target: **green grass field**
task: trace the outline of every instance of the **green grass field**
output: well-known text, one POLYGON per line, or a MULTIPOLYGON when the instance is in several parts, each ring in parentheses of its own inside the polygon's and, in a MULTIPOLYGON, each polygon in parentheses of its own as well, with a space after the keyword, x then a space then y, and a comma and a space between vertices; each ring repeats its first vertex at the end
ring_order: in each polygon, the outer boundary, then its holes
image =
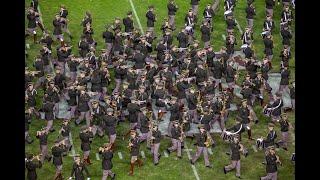
MULTIPOLYGON (((61 4, 65 5, 69 11, 69 28, 74 38, 72 42, 74 55, 78 55, 77 45, 82 32, 81 21, 84 16, 85 11, 91 11, 93 19, 94 38, 98 43, 98 50, 106 47, 102 38, 102 33, 105 29, 106 23, 112 23, 115 17, 125 18, 127 12, 132 10, 130 5, 129 0, 62 0, 58 1, 54 0, 39 0, 40 7, 45 28, 52 32, 53 28, 52 21, 61 4)), ((130 156, 127 147, 127 140, 123 141, 119 137, 125 133, 128 129, 128 123, 126 122, 117 127, 117 150, 114 154, 113 162, 114 166, 112 170, 117 174, 117 179, 142 179, 159 180, 182 179, 196 179, 188 159, 187 153, 183 150, 183 159, 176 159, 174 152, 167 159, 162 152, 170 145, 170 139, 163 139, 161 142, 160 151, 162 155, 160 162, 158 166, 153 165, 151 156, 146 148, 145 142, 140 148, 145 152, 144 166, 140 168, 135 168, 135 175, 132 177, 128 176, 130 156), (117 153, 122 152, 124 159, 120 159, 117 153)), ((229 164, 230 160, 229 156, 225 154, 229 147, 227 143, 221 141, 219 134, 215 134, 213 138, 217 141, 217 145, 213 150, 213 155, 210 155, 210 161, 213 165, 212 169, 205 168, 202 156, 195 165, 200 179, 213 180, 236 179, 235 172, 231 172, 226 175, 222 171, 223 166, 229 164)), ((242 155, 241 166, 241 178, 248 180, 255 180, 265 175, 265 165, 260 164, 264 159, 264 151, 254 152, 251 146, 255 141, 249 142, 245 132, 243 138, 243 143, 249 150, 250 155, 245 159, 242 155)), ((163 19, 167 17, 166 0, 133 0, 138 15, 145 32, 146 29, 146 19, 145 15, 148 5, 154 5, 155 7, 158 21, 155 28, 158 35, 161 33, 160 28, 163 19)), ((262 30, 262 25, 265 15, 265 5, 264 1, 254 1, 257 13, 254 24, 254 49, 259 59, 263 58, 263 50, 264 46, 260 34, 262 30)), ((281 149, 277 153, 282 161, 283 166, 279 167, 278 176, 280 180, 289 180, 294 179, 294 165, 290 162, 291 153, 295 152, 294 137, 294 132, 290 129, 292 137, 290 139, 289 151, 285 151, 281 149)), ((214 27, 214 31, 212 37, 212 44, 216 52, 226 43, 221 37, 225 32, 225 22, 223 16, 223 0, 220 0, 220 6, 213 21, 214 27)), ((92 179, 97 180, 102 178, 101 160, 96 160, 96 153, 101 145, 107 142, 106 136, 102 139, 96 137, 91 145, 92 150, 90 156, 93 164, 88 167, 92 179)), ((274 34, 274 48, 273 72, 279 72, 280 57, 278 57, 282 47, 281 40, 279 33, 279 23, 280 19, 281 5, 277 5, 274 11, 276 26, 274 34)), ((35 138, 36 131, 46 124, 44 120, 33 119, 30 128, 30 135, 36 140, 31 144, 26 144, 25 148, 25 152, 37 154, 40 152, 39 143, 35 138)), ((267 135, 267 124, 270 120, 262 114, 262 107, 255 106, 255 110, 260 120, 259 124, 253 126, 253 137, 256 138, 267 135)), ((176 0, 176 4, 180 7, 176 16, 176 25, 178 30, 183 26, 185 14, 190 7, 190 0, 176 0)), ((54 164, 46 162, 41 169, 37 170, 39 179, 43 180, 48 179, 53 179, 55 172, 54 164)), ((243 31, 246 25, 245 13, 246 1, 238 1, 235 11, 236 17, 243 31)), ((34 58, 39 52, 40 44, 33 44, 33 39, 29 38, 25 42, 31 45, 28 51, 29 56, 26 60, 28 65, 31 69, 34 58)), ((72 133, 74 145, 76 153, 82 153, 80 148, 79 129, 72 122, 72 133)), ((65 178, 70 176, 73 159, 70 155, 63 158, 63 175, 65 178)), ((295 68, 294 61, 295 42, 293 37, 291 48, 293 57, 290 63, 291 79, 294 80, 295 68)), ((58 135, 58 131, 49 134, 48 147, 51 148, 55 139, 58 135)), ((212 2, 212 0, 200 0, 199 14, 202 14, 203 9, 207 4, 212 2)), ((187 139, 187 146, 192 149, 191 154, 192 156, 196 148, 191 140, 187 139)), ((226 125, 228 127, 232 126, 234 122, 235 113, 232 113, 226 125)), ((55 120, 54 125, 55 130, 59 130, 62 122, 59 120, 55 120)), ((236 35, 238 42, 237 48, 240 49, 240 32, 235 28, 236 35)), ((291 112, 288 118, 293 125, 295 121, 295 115, 291 112)), ((281 136, 279 126, 276 126, 279 141, 281 136)), ((196 39, 200 39, 199 27, 196 31, 196 39)), ((55 48, 57 44, 53 43, 53 56, 56 56, 55 48)), ((30 0, 26 0, 26 7, 30 5, 30 0)), ((36 30, 41 36, 41 29, 36 30)), ((135 26, 138 27, 137 21, 135 19, 135 26)), ((42 96, 41 90, 38 97, 42 96)), ((109 88, 113 88, 113 83, 109 88)), ((70 39, 66 36, 67 41, 70 39)), ((294 37, 294 27, 293 32, 294 37)))

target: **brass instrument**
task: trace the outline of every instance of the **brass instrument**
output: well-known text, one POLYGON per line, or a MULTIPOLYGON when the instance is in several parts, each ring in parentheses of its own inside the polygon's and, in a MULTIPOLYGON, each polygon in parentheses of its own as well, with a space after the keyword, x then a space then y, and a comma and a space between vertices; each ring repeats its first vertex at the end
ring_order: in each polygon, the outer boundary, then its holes
POLYGON ((214 141, 213 141, 212 137, 211 137, 209 132, 206 132, 206 136, 207 136, 206 140, 204 144, 205 144, 207 148, 211 146, 212 146, 214 141))
POLYGON ((184 130, 184 126, 186 122, 186 120, 184 120, 180 125, 179 127, 181 131, 181 136, 179 138, 182 144, 182 142, 183 142, 185 137, 186 137, 183 130, 184 130))
POLYGON ((37 154, 39 155, 34 156, 29 160, 26 161, 37 163, 40 162, 40 161, 42 154, 37 154))
POLYGON ((129 150, 129 152, 131 152, 133 144, 131 142, 132 138, 130 138, 129 141, 129 143, 127 147, 129 150))
POLYGON ((25 74, 28 75, 32 75, 33 76, 37 74, 41 73, 41 71, 35 71, 25 70, 25 74))

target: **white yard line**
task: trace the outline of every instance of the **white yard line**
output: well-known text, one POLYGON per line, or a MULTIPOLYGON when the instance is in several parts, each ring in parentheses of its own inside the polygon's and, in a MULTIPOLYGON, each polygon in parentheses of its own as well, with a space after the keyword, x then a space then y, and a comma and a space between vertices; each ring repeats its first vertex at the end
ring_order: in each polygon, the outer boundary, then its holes
POLYGON ((118 152, 118 155, 120 159, 123 159, 122 153, 120 152, 118 152))
POLYGON ((236 24, 237 22, 237 28, 238 28, 240 33, 243 34, 243 32, 240 26, 240 25, 236 19, 235 20, 236 24))
POLYGON ((97 152, 96 154, 96 159, 99 160, 100 160, 99 154, 97 152))
POLYGON ((73 141, 71 132, 69 132, 69 137, 70 143, 72 146, 71 151, 73 158, 75 156, 76 152, 75 151, 75 147, 73 141))
MULTIPOLYGON (((200 180, 198 173, 194 165, 191 165, 192 167, 193 172, 196 178, 196 180, 200 180)), ((189 159, 191 160, 192 159, 190 154, 189 149, 187 146, 187 143, 185 142, 186 151, 189 159)))
POLYGON ((144 33, 140 20, 138 16, 134 5, 132 1, 133 0, 129 0, 131 6, 134 14, 138 23, 140 30, 142 34, 143 36, 144 34, 144 33))
POLYGON ((38 8, 37 8, 40 15, 40 20, 43 26, 43 28, 45 28, 42 18, 41 10, 40 9, 40 5, 38 5, 38 8))

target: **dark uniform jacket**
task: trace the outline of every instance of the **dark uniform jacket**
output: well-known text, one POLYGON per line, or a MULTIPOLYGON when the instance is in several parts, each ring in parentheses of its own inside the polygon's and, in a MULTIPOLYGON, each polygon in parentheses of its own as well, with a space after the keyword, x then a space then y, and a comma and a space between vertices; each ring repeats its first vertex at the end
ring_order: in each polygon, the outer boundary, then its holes
POLYGON ((240 160, 240 147, 239 143, 230 142, 232 143, 230 143, 231 153, 231 159, 232 161, 236 161, 240 160))
POLYGON ((239 109, 239 115, 241 119, 241 123, 244 124, 248 124, 250 121, 248 117, 250 113, 249 109, 248 108, 244 108, 242 105, 239 109))
POLYGON ((201 147, 205 147, 207 146, 203 143, 205 143, 207 139, 207 135, 206 132, 202 133, 201 132, 198 134, 196 134, 196 142, 197 146, 201 147))
POLYGON ((206 60, 208 67, 213 67, 213 61, 215 60, 213 60, 215 57, 215 52, 213 51, 207 51, 207 62, 206 60))
POLYGON ((80 54, 82 58, 87 57, 85 56, 89 53, 89 49, 90 47, 88 42, 84 40, 80 40, 79 44, 78 42, 79 54, 80 54))
POLYGON ((179 140, 179 139, 181 136, 181 128, 179 127, 176 128, 175 125, 171 130, 171 134, 173 139, 179 140))
POLYGON ((148 133, 149 129, 149 122, 148 118, 144 115, 143 114, 140 118, 140 122, 141 126, 140 129, 141 133, 148 133))
POLYGON ((133 145, 131 147, 131 153, 130 151, 131 156, 138 156, 139 154, 140 145, 140 141, 138 137, 134 138, 135 139, 131 138, 130 141, 133 145))
POLYGON ((226 71, 226 82, 229 83, 234 82, 235 78, 236 72, 231 66, 227 66, 226 71))
POLYGON ((26 91, 26 95, 28 95, 27 103, 29 107, 35 107, 36 105, 36 94, 37 94, 35 89, 34 88, 31 92, 28 88, 26 91))
POLYGON ((112 160, 113 156, 113 152, 111 151, 103 151, 105 152, 100 152, 102 155, 102 169, 105 170, 111 170, 113 166, 112 160))
POLYGON ((206 131, 210 131, 210 123, 213 118, 213 114, 207 114, 205 115, 204 115, 201 121, 202 124, 204 124, 204 127, 206 131))
POLYGON ((264 29, 268 30, 273 31, 273 30, 275 27, 274 21, 272 19, 271 21, 265 20, 263 25, 264 29))
POLYGON ((273 50, 273 41, 271 39, 267 38, 266 38, 262 41, 264 41, 265 49, 264 48, 264 53, 267 55, 272 55, 273 53, 272 48, 273 50))
POLYGON ((228 19, 226 20, 227 28, 228 29, 234 29, 235 26, 237 26, 237 24, 234 19, 228 19))
POLYGON ((188 83, 187 85, 185 82, 178 82, 177 84, 177 88, 179 92, 177 98, 180 99, 186 98, 186 94, 185 91, 188 87, 188 83))
MULTIPOLYGON (((54 91, 53 88, 50 87, 46 89, 45 93, 48 94, 49 97, 51 97, 54 103, 58 103, 59 101, 59 96, 58 92, 54 91)), ((57 86, 56 88, 59 90, 59 89, 57 86)))
POLYGON ((36 168, 41 168, 42 166, 42 165, 41 161, 27 161, 26 163, 27 175, 27 179, 30 180, 37 180, 37 177, 36 168))
POLYGON ((168 3, 167 6, 168 11, 168 15, 175 15, 178 9, 173 3, 168 3))
POLYGON ((273 8, 275 5, 275 1, 273 0, 265 0, 267 10, 268 9, 273 9, 273 8))
POLYGON ((245 58, 249 58, 250 59, 253 55, 254 52, 253 51, 250 47, 248 47, 244 49, 243 52, 245 54, 245 58))
POLYGON ((168 112, 169 111, 171 112, 170 121, 174 121, 179 119, 179 106, 177 103, 172 105, 168 108, 168 112))
POLYGON ((61 28, 62 24, 59 20, 55 19, 54 18, 53 23, 54 28, 53 33, 55 35, 61 35, 62 33, 62 26, 61 28))
POLYGON ((105 33, 104 31, 102 36, 105 40, 105 43, 113 43, 114 37, 113 33, 109 31, 105 31, 105 33))
POLYGON ((154 92, 154 96, 151 98, 156 99, 156 101, 155 105, 159 107, 164 107, 165 105, 164 101, 165 95, 165 90, 161 89, 156 89, 154 92))
POLYGON ((78 100, 78 110, 81 112, 85 112, 89 111, 89 107, 88 103, 90 99, 89 95, 87 94, 81 95, 80 93, 78 100))
POLYGON ((293 87, 288 88, 290 89, 290 97, 291 99, 295 99, 295 88, 293 87))
POLYGON ((191 3, 189 4, 194 5, 199 5, 199 1, 201 0, 191 0, 191 3))
POLYGON ((222 63, 218 61, 214 61, 213 64, 213 77, 216 79, 221 79, 222 75, 223 67, 222 63))
POLYGON ((195 75, 196 73, 196 80, 197 84, 203 82, 207 79, 207 71, 201 68, 197 68, 196 71, 195 75))
POLYGON ((289 123, 288 122, 284 120, 281 120, 279 121, 280 127, 281 132, 288 132, 289 130, 289 123))
POLYGON ((77 104, 76 98, 78 95, 78 91, 75 89, 69 89, 68 92, 69 100, 67 100, 69 106, 76 106, 77 104))
POLYGON ((53 159, 53 163, 55 166, 59 166, 63 164, 62 157, 62 153, 66 151, 67 149, 61 146, 54 146, 53 148, 52 146, 51 152, 52 150, 53 159))
POLYGON ((249 19, 253 19, 254 17, 254 15, 256 15, 254 8, 253 8, 249 6, 248 6, 245 11, 246 11, 246 18, 249 19))
POLYGON ((42 145, 47 145, 47 142, 48 134, 44 133, 42 135, 36 136, 39 140, 41 146, 42 145))
POLYGON ((154 27, 154 23, 156 20, 155 15, 152 11, 148 11, 146 14, 147 20, 147 27, 154 27))
POLYGON ((75 177, 75 180, 85 180, 85 178, 83 172, 84 170, 86 173, 88 177, 89 175, 88 169, 87 169, 85 164, 84 163, 80 163, 80 165, 79 165, 75 163, 74 162, 72 169, 70 177, 72 177, 74 173, 75 177))
POLYGON ((183 32, 179 32, 177 36, 177 40, 179 41, 178 47, 181 48, 186 48, 188 43, 188 39, 187 35, 183 32))
POLYGON ((133 20, 131 18, 127 17, 123 19, 123 23, 125 27, 125 32, 132 32, 134 28, 133 25, 133 20))
POLYGON ((160 143, 161 137, 161 131, 157 130, 158 131, 152 131, 152 135, 155 139, 153 141, 154 144, 156 144, 160 143))
POLYGON ((92 107, 92 112, 93 116, 92 120, 93 124, 99 126, 103 126, 103 119, 106 113, 104 107, 100 105, 99 104, 97 108, 92 107))
POLYGON ((269 132, 266 139, 265 138, 264 143, 265 147, 273 146, 274 145, 274 141, 277 137, 277 135, 275 131, 273 130, 269 132))
POLYGON ((129 103, 127 106, 127 107, 129 114, 129 121, 130 123, 134 123, 138 122, 138 113, 140 110, 139 106, 137 104, 133 103, 129 103))
POLYGON ((138 53, 134 55, 133 59, 135 63, 135 65, 134 65, 136 69, 143 69, 145 64, 145 58, 146 58, 144 54, 140 53, 138 53))
POLYGON ((28 28, 36 28, 37 24, 36 26, 36 16, 33 12, 32 15, 30 12, 27 16, 28 22, 28 28))
POLYGON ((210 31, 210 27, 203 25, 200 27, 201 35, 201 39, 203 42, 207 42, 210 41, 210 35, 211 35, 210 31))
POLYGON ((277 156, 273 155, 270 154, 266 156, 266 163, 267 161, 266 168, 266 172, 268 173, 272 173, 277 172, 277 168, 276 157, 277 156))
POLYGON ((105 117, 104 115, 104 120, 106 128, 106 134, 111 135, 117 134, 116 133, 116 127, 117 121, 116 117, 108 115, 106 115, 105 117))
POLYGON ((281 30, 281 35, 283 39, 282 42, 283 45, 287 45, 290 46, 290 40, 292 37, 291 33, 289 32, 291 31, 286 30, 282 29, 284 30, 281 30))
POLYGON ((243 95, 243 99, 247 99, 248 100, 247 102, 250 106, 251 104, 250 105, 252 94, 252 89, 250 88, 243 88, 240 93, 241 94, 243 95))
POLYGON ((195 110, 196 108, 197 102, 197 98, 195 94, 190 94, 187 98, 188 106, 189 110, 195 110))
POLYGON ((203 12, 204 19, 205 18, 213 18, 213 17, 215 14, 212 8, 207 9, 209 8, 205 8, 203 12))
POLYGON ((260 67, 261 70, 262 76, 267 82, 269 75, 268 77, 268 73, 271 69, 272 68, 268 65, 270 64, 262 64, 261 69, 260 67))
POLYGON ((280 85, 288 85, 289 83, 290 71, 288 70, 283 70, 281 73, 281 78, 280 85))
POLYGON ((81 150, 84 151, 89 151, 91 150, 90 143, 90 138, 93 138, 94 137, 92 132, 80 132, 79 136, 81 141, 81 150))
POLYGON ((55 85, 59 87, 60 90, 62 90, 66 87, 65 80, 66 82, 66 78, 65 75, 58 73, 60 74, 56 74, 56 76, 54 78, 55 85))
POLYGON ((65 137, 69 137, 69 134, 71 130, 70 124, 64 125, 65 124, 62 125, 63 131, 61 133, 62 136, 65 137))
POLYGON ((52 102, 46 102, 45 105, 44 103, 42 108, 45 114, 45 120, 54 120, 54 103, 52 102))

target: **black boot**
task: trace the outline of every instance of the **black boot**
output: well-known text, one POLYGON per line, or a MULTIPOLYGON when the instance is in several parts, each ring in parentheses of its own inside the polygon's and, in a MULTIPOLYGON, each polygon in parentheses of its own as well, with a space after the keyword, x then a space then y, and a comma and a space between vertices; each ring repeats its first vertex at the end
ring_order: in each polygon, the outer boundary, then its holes
POLYGON ((218 86, 220 92, 222 92, 222 84, 220 82, 218 86))
POLYGON ((34 41, 34 44, 37 44, 37 35, 35 33, 33 37, 34 41))
POLYGON ((251 129, 247 131, 248 133, 248 138, 249 140, 253 140, 252 135, 251 129))

